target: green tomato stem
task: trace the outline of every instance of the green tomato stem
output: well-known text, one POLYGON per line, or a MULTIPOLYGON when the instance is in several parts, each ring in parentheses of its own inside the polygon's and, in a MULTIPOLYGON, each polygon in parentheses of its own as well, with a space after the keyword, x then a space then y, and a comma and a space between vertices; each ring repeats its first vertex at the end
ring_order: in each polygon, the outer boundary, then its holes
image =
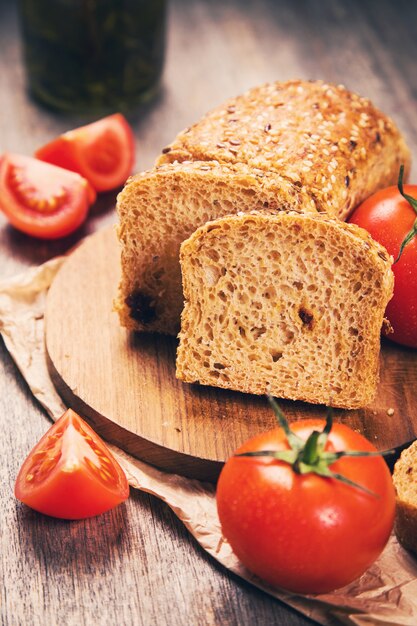
POLYGON ((292 431, 286 418, 274 398, 268 395, 268 400, 275 413, 278 422, 285 434, 289 448, 285 450, 269 450, 251 451, 234 455, 238 457, 268 457, 289 464, 294 472, 302 475, 312 473, 327 478, 335 479, 347 485, 361 490, 368 495, 378 496, 363 486, 338 473, 333 472, 329 467, 342 457, 366 457, 379 456, 393 451, 382 452, 372 451, 355 451, 349 450, 332 452, 325 449, 333 424, 333 413, 331 407, 327 407, 326 422, 322 431, 313 431, 305 441, 292 431))
POLYGON ((311 466, 315 465, 319 459, 319 438, 321 433, 317 431, 313 431, 307 440, 304 447, 299 455, 299 460, 305 464, 311 466))
MULTIPOLYGON (((400 165, 400 169, 398 183, 398 189, 400 193, 408 202, 417 215, 417 200, 408 194, 404 193, 403 183, 404 169, 404 165, 400 165)), ((399 252, 393 264, 396 264, 400 259, 403 253, 404 249, 417 234, 417 217, 412 228, 406 236, 402 242, 400 248, 399 252)))

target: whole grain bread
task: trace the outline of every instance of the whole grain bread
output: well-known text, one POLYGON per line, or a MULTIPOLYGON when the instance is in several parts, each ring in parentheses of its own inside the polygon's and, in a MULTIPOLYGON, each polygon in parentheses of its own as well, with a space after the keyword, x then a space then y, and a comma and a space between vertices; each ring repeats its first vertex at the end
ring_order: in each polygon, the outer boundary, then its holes
POLYGON ((269 393, 280 398, 298 399, 314 403, 331 403, 336 407, 353 408, 367 405, 374 398, 378 377, 380 334, 384 312, 393 290, 392 260, 384 248, 378 244, 361 228, 319 215, 290 212, 271 213, 255 212, 217 219, 199 228, 181 247, 181 263, 185 303, 181 321, 180 343, 177 354, 177 377, 183 380, 257 394, 269 393))
POLYGON ((406 549, 412 551, 417 557, 417 441, 414 441, 407 449, 403 451, 399 459, 394 466, 393 478, 394 486, 396 490, 396 516, 394 530, 399 541, 406 549))
POLYGON ((170 334, 177 334, 183 303, 179 251, 181 242, 192 234, 198 226, 217 217, 240 211, 269 208, 277 211, 291 208, 316 213, 314 203, 303 189, 293 185, 278 175, 270 176, 262 171, 246 166, 221 165, 217 162, 188 162, 180 164, 168 164, 138 175, 127 185, 118 197, 118 210, 120 219, 119 238, 122 244, 121 260, 122 274, 118 300, 116 304, 122 324, 129 329, 154 331, 170 334))
POLYGON ((345 220, 353 208, 377 189, 397 182, 400 163, 404 163, 408 170, 410 153, 399 131, 391 119, 380 112, 369 100, 351 92, 341 85, 334 85, 319 81, 291 80, 283 83, 277 82, 257 87, 240 96, 230 99, 177 136, 173 143, 165 148, 157 163, 191 160, 216 160, 223 163, 244 163, 269 173, 276 172, 293 184, 304 187, 315 203, 316 209, 345 220))
POLYGON ((318 81, 291 81, 264 85, 230 100, 210 113, 191 128, 181 133, 171 145, 165 148, 154 169, 129 179, 118 199, 119 235, 122 246, 122 277, 116 307, 123 325, 130 329, 176 334, 183 303, 178 256, 180 243, 206 221, 232 213, 264 208, 276 211, 294 209, 309 212, 323 212, 344 220, 354 206, 378 189, 396 183, 400 163, 404 163, 407 173, 410 161, 409 152, 400 133, 391 120, 378 111, 370 102, 343 88, 318 81))

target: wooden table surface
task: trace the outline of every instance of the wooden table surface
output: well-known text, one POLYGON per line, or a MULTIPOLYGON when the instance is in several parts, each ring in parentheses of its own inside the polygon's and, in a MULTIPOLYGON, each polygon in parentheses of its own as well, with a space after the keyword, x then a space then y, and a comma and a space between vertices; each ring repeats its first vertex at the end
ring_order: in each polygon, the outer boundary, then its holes
MULTIPOLYGON (((95 519, 69 523, 46 518, 22 506, 13 497, 13 483, 22 460, 50 423, 31 395, 1 341, 0 346, 1 493, 0 544, 1 624, 5 626, 154 625, 303 625, 311 622, 225 571, 201 550, 172 512, 157 499, 133 490, 128 503, 95 519)), ((160 97, 131 119, 137 139, 137 169, 149 168, 162 147, 179 131, 224 99, 265 81, 295 77, 324 79, 343 84, 367 96, 398 122, 413 152, 417 155, 417 39, 415 35, 417 3, 401 0, 171 0, 167 62, 160 97)), ((92 119, 60 117, 41 108, 26 95, 14 1, 0 0, 0 149, 31 154, 35 148, 62 131, 92 119)), ((10 276, 68 250, 81 237, 115 221, 113 193, 100 198, 85 227, 78 234, 54 243, 38 242, 14 231, 0 215, 0 278, 10 276)), ((413 179, 417 182, 417 167, 413 167, 413 179)))

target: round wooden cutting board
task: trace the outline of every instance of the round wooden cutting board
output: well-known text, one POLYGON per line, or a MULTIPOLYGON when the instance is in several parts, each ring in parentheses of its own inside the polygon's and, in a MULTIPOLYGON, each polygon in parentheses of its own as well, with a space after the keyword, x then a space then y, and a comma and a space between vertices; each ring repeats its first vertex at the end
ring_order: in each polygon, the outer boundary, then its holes
MULTIPOLYGON (((116 295, 119 278, 119 250, 115 232, 112 227, 91 236, 69 256, 57 275, 48 293, 46 316, 46 344, 51 374, 56 388, 68 405, 87 419, 102 437, 140 459, 168 471, 211 481, 216 479, 223 463, 245 439, 275 425, 275 419, 265 398, 203 386, 184 384, 175 378, 175 357, 177 340, 171 337, 130 333, 120 327, 117 314, 112 311, 112 301, 116 295)), ((372 406, 358 411, 335 411, 335 418, 345 422, 361 431, 381 449, 399 445, 417 436, 417 403, 413 394, 417 384, 417 353, 388 343, 383 346, 381 362, 381 379, 376 400, 372 406)), ((281 401, 281 405, 289 419, 324 415, 323 408, 299 402, 281 401)))

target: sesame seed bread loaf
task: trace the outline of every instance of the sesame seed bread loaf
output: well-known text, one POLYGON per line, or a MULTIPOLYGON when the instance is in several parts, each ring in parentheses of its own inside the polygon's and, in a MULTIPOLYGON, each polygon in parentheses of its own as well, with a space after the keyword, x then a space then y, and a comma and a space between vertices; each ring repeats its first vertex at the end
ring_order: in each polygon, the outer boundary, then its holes
POLYGON ((412 551, 417 557, 417 441, 415 441, 407 449, 403 451, 399 459, 394 466, 393 478, 394 486, 396 490, 396 507, 395 532, 399 541, 406 549, 412 551))
POLYGON ((292 81, 264 85, 230 100, 204 117, 201 121, 179 135, 169 147, 165 148, 154 169, 129 179, 118 199, 118 211, 120 219, 119 237, 122 245, 122 278, 116 307, 123 325, 130 329, 176 334, 183 303, 178 256, 180 243, 206 221, 232 213, 264 208, 276 210, 300 209, 306 212, 323 212, 344 220, 354 206, 378 189, 396 183, 400 162, 409 170, 409 151, 393 122, 373 107, 371 103, 339 86, 328 85, 320 81, 292 81))
POLYGON ((380 335, 384 312, 393 290, 392 258, 361 228, 319 215, 290 212, 271 213, 255 212, 221 218, 202 226, 182 245, 180 255, 185 303, 181 319, 180 343, 177 354, 177 377, 186 382, 217 386, 255 394, 270 393, 278 397, 324 404, 330 401, 336 407, 355 408, 367 405, 374 397, 378 380, 380 335))
POLYGON ((277 172, 294 184, 305 187, 319 210, 344 220, 354 207, 379 188, 397 183, 400 163, 409 168, 410 152, 393 121, 377 110, 369 100, 347 90, 344 86, 328 84, 322 81, 309 81, 293 80, 287 82, 266 84, 255 88, 240 96, 231 99, 209 113, 190 128, 179 134, 172 144, 164 149, 157 163, 191 160, 216 160, 223 163, 242 163, 269 172, 277 172))

